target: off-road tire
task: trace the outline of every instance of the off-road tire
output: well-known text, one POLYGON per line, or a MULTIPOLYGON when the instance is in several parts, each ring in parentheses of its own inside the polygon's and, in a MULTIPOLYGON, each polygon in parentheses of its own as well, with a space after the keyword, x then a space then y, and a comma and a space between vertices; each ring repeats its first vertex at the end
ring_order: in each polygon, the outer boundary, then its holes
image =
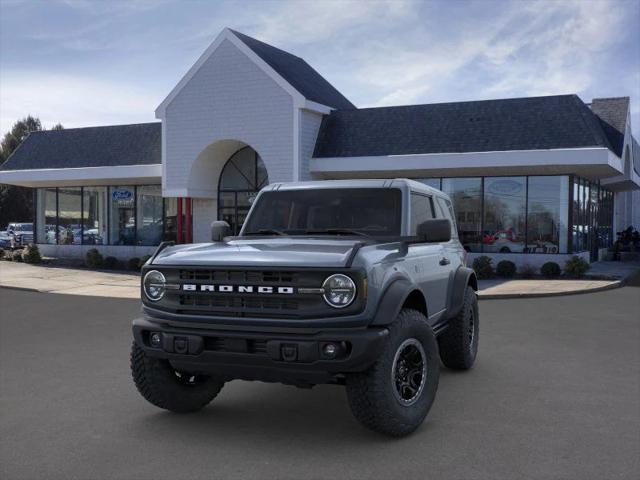
POLYGON ((351 410, 356 419, 367 428, 380 433, 397 437, 410 434, 420 426, 432 406, 438 386, 440 365, 436 338, 424 315, 418 311, 411 309, 403 309, 395 320, 389 327, 389 334, 378 359, 366 372, 346 375, 346 391, 351 410), (426 377, 421 391, 411 405, 403 405, 396 397, 394 390, 396 386, 392 378, 394 359, 402 343, 410 339, 416 339, 423 348, 426 359, 426 377))
POLYGON ((148 401, 157 407, 178 413, 186 413, 198 411, 211 402, 218 395, 225 382, 212 376, 194 376, 194 384, 189 384, 178 376, 167 360, 150 357, 133 341, 131 353, 131 369, 134 382, 141 395, 148 401))
POLYGON ((469 286, 467 286, 465 292, 462 308, 456 317, 450 320, 448 328, 440 335, 438 339, 441 359, 444 365, 451 369, 462 370, 470 369, 474 363, 477 355, 479 334, 479 318, 477 296, 474 290, 469 286))

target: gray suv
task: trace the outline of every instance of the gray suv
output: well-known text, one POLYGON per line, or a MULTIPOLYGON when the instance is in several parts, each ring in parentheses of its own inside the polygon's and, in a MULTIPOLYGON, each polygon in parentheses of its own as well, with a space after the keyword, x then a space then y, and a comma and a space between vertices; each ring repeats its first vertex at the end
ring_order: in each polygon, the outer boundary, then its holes
POLYGON ((441 362, 449 368, 465 370, 473 366, 478 346, 477 280, 473 271, 465 266, 465 251, 458 240, 451 200, 440 191, 408 179, 301 182, 269 185, 257 195, 239 236, 230 237, 226 222, 212 223, 212 243, 181 245, 163 244, 143 268, 141 288, 144 315, 134 320, 131 365, 134 382, 142 396, 154 405, 175 412, 193 412, 205 407, 220 391, 225 383, 235 379, 277 382, 303 387, 326 383, 344 385, 353 414, 367 428, 397 437, 414 431, 424 420, 435 398, 441 362))

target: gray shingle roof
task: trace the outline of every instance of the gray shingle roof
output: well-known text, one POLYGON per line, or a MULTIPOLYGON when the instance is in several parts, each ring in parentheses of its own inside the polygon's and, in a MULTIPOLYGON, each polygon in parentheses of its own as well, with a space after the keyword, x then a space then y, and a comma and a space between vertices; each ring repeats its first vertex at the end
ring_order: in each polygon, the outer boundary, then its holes
POLYGON ((604 131, 613 147, 614 151, 618 156, 622 156, 622 151, 624 144, 624 138, 626 127, 627 116, 629 109, 630 97, 615 97, 613 98, 597 98, 592 100, 591 107, 592 111, 599 117, 604 131))
POLYGON ((357 108, 323 77, 301 58, 236 31, 231 30, 237 37, 307 99, 337 109, 352 109, 357 108))
POLYGON ((48 168, 68 168, 157 164, 161 164, 161 123, 152 123, 94 127, 32 132, 4 163, 0 166, 0 170, 24 170, 48 168))
POLYGON ((575 95, 551 96, 404 106, 373 108, 343 111, 335 111, 324 117, 316 144, 314 157, 336 157, 498 151, 598 147, 612 148, 597 118, 583 101, 575 95))

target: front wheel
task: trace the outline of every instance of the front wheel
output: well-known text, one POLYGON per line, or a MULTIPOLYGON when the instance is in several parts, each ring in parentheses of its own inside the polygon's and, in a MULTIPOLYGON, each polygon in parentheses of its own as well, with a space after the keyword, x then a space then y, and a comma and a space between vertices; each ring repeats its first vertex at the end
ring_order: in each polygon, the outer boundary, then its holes
POLYGON ((346 388, 350 407, 356 419, 369 429, 392 436, 403 436, 412 432, 421 425, 433 403, 438 386, 440 365, 436 338, 424 315, 416 310, 403 309, 389 328, 389 335, 376 363, 365 372, 347 375, 346 380, 346 388))
POLYGON ((477 296, 474 290, 468 285, 465 290, 462 308, 455 318, 449 319, 449 326, 438 339, 441 359, 445 366, 452 369, 463 370, 470 369, 473 365, 477 356, 479 333, 479 316, 477 296))
POLYGON ((141 395, 148 401, 157 407, 178 413, 185 413, 198 411, 211 402, 218 394, 224 385, 224 381, 210 376, 192 374, 175 370, 167 360, 150 357, 145 354, 143 349, 133 342, 131 354, 131 369, 134 382, 141 395))

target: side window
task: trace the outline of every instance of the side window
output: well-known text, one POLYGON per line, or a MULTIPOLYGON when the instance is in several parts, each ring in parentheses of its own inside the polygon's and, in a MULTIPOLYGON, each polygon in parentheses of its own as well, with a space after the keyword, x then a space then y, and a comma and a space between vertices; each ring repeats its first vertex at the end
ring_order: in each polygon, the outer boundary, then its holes
POLYGON ((458 238, 457 227, 456 225, 455 214, 453 207, 450 201, 437 197, 437 202, 440 209, 444 218, 448 218, 451 222, 452 226, 452 238, 458 238))
POLYGON ((426 220, 434 218, 434 214, 432 202, 429 196, 411 192, 411 204, 410 208, 411 222, 410 235, 416 235, 418 225, 426 220))

